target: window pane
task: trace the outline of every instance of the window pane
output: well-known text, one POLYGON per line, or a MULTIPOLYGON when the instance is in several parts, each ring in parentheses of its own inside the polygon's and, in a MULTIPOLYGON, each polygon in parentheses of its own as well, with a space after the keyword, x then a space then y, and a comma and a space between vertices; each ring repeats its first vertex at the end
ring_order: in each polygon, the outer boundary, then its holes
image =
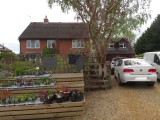
POLYGON ((76 45, 77 41, 76 40, 72 40, 72 48, 76 48, 77 46, 76 45))
POLYGON ((77 48, 81 48, 81 41, 78 41, 77 39, 77 48))
POLYGON ((119 48, 126 48, 126 43, 119 43, 119 48))
POLYGON ((56 40, 47 40, 47 47, 50 48, 56 47, 56 40))
POLYGON ((31 48, 35 48, 35 41, 33 39, 31 42, 31 48))
POLYGON ((32 47, 30 45, 30 40, 27 40, 26 42, 27 48, 28 48, 32 47))
POLYGON ((72 48, 84 48, 84 41, 82 40, 72 40, 72 48))
POLYGON ((40 47, 40 43, 39 40, 27 40, 26 42, 27 48, 39 48, 40 47))
POLYGON ((40 46, 39 40, 35 40, 35 48, 39 48, 40 46))
POLYGON ((52 48, 52 41, 50 40, 46 41, 48 42, 47 45, 48 48, 52 48))

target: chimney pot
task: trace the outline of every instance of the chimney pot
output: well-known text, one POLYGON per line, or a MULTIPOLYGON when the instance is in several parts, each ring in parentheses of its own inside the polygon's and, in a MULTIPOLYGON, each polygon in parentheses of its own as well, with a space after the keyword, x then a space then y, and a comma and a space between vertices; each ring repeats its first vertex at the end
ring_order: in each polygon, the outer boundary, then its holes
POLYGON ((49 21, 47 17, 48 16, 45 16, 44 21, 44 23, 48 23, 49 21))

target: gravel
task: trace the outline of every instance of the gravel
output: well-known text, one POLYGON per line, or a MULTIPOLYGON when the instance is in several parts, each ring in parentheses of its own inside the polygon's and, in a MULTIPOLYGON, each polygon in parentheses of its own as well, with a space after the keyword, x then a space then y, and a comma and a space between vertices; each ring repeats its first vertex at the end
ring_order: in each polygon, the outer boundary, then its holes
POLYGON ((124 86, 118 86, 116 80, 112 79, 112 87, 110 90, 106 90, 90 91, 85 93, 86 95, 86 114, 82 116, 69 117, 61 118, 56 118, 53 120, 159 120, 160 118, 160 83, 156 83, 154 87, 150 87, 145 84, 128 84, 124 86))

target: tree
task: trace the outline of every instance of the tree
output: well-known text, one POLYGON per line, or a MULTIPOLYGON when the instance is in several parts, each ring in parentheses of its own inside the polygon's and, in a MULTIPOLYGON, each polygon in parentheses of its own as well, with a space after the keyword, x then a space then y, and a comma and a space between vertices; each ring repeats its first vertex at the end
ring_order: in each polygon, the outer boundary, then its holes
POLYGON ((147 29, 140 37, 137 41, 135 45, 135 48, 136 54, 141 54, 145 52, 160 51, 159 45, 160 39, 159 32, 160 34, 160 15, 157 16, 157 17, 151 25, 150 28, 147 29))
POLYGON ((16 57, 16 54, 13 52, 7 51, 3 51, 5 52, 1 52, 0 55, 0 62, 5 63, 3 62, 7 63, 10 63, 14 61, 16 57))
POLYGON ((54 3, 58 3, 58 5, 60 5, 63 12, 66 12, 71 9, 76 12, 76 17, 85 23, 86 23, 87 27, 88 27, 89 35, 96 52, 97 58, 101 58, 98 60, 101 62, 105 62, 106 58, 108 42, 113 37, 120 36, 123 34, 131 34, 132 30, 136 29, 139 25, 143 24, 149 17, 149 9, 150 0, 48 0, 48 3, 51 8, 54 3))

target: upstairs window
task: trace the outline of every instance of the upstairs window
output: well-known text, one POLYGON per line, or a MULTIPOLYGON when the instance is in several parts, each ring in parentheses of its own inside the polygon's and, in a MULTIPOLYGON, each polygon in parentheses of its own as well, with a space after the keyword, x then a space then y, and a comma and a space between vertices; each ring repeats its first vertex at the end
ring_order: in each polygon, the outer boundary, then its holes
POLYGON ((114 48, 114 43, 109 43, 108 49, 109 48, 114 48))
POLYGON ((26 42, 27 48, 40 48, 40 41, 38 40, 27 40, 26 42))
POLYGON ((52 48, 56 47, 56 40, 47 40, 47 48, 52 48))
POLYGON ((123 43, 119 43, 119 48, 126 48, 126 43, 125 42, 123 43))
POLYGON ((84 48, 84 41, 82 40, 72 40, 72 48, 84 48))

